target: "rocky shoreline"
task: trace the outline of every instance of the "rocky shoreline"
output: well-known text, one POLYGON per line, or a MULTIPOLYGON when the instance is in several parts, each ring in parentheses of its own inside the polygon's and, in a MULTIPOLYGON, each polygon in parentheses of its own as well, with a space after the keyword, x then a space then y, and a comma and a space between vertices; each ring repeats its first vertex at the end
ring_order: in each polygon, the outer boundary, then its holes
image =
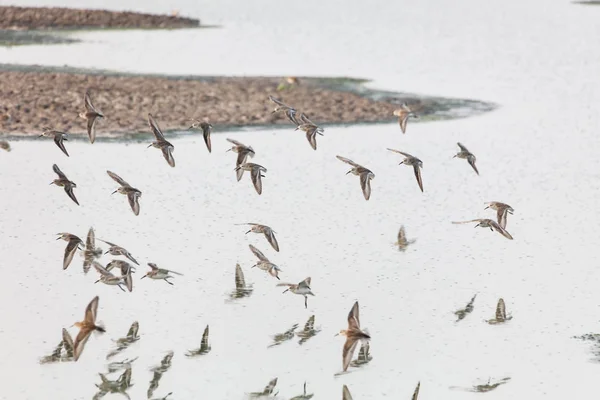
POLYGON ((96 71, 71 70, 67 68, 48 68, 0 65, 0 136, 30 136, 39 135, 43 127, 47 126, 86 138, 86 122, 77 116, 83 109, 83 96, 86 90, 90 91, 95 106, 105 114, 106 118, 97 122, 97 137, 119 137, 127 134, 148 133, 147 114, 152 113, 164 130, 184 130, 189 127, 191 118, 206 119, 214 125, 215 129, 240 126, 286 125, 291 123, 280 113, 272 114, 273 105, 267 98, 272 95, 305 113, 317 124, 327 124, 394 121, 393 112, 402 102, 408 102, 421 116, 420 120, 447 118, 452 116, 444 115, 444 111, 467 106, 477 112, 488 111, 491 106, 486 103, 421 97, 365 90, 361 81, 345 79, 298 78, 296 83, 289 83, 285 78, 257 77, 176 77, 124 74, 96 71), (362 88, 360 95, 357 88, 362 88))
POLYGON ((196 19, 181 17, 175 12, 171 15, 160 15, 131 12, 120 12, 104 10, 78 9, 51 7, 30 7, 0 6, 0 29, 11 30, 73 29, 110 28, 163 29, 191 28, 200 26, 200 21, 196 19))

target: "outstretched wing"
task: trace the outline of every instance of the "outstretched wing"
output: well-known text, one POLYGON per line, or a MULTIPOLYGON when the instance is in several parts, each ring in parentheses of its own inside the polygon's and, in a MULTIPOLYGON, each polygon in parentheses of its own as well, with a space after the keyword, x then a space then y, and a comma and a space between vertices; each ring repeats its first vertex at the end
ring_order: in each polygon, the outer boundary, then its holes
POLYGON ((85 315, 85 321, 89 323, 94 324, 96 320, 97 311, 99 300, 99 296, 95 296, 92 300, 88 305, 86 308, 85 315))
POLYGON ((269 262, 269 260, 262 252, 252 245, 249 245, 249 247, 252 252, 260 261, 264 261, 269 262))
POLYGON ((463 145, 459 142, 457 144, 461 150, 461 151, 470 153, 468 149, 463 145))
POLYGON ((494 230, 495 230, 501 234, 505 237, 510 240, 513 240, 513 237, 501 226, 495 221, 491 220, 491 222, 490 223, 494 230))
POLYGON ((423 193, 423 185, 422 181, 421 170, 419 166, 415 164, 414 166, 413 164, 414 173, 420 189, 423 193))
POLYGON ((371 193, 371 187, 370 180, 371 173, 369 172, 364 172, 360 174, 360 183, 363 194, 365 199, 369 200, 371 193))
POLYGON ((94 250, 95 248, 95 235, 93 227, 89 229, 86 241, 86 247, 90 250, 94 250))
POLYGON ((129 187, 130 185, 120 177, 120 176, 113 172, 107 170, 107 174, 115 181, 120 185, 125 187, 129 187))
POLYGON ((265 226, 264 233, 267 239, 267 240, 276 251, 279 252, 279 246, 276 238, 273 231, 270 227, 265 226))
POLYGON ((148 122, 153 133, 158 141, 164 141, 165 139, 163 134, 160 128, 152 115, 149 112, 148 117, 148 122))
POLYGON ((408 158, 413 158, 413 156, 408 153, 407 153, 397 150, 389 148, 387 148, 388 151, 392 151, 393 152, 398 153, 408 158))
POLYGON ((348 337, 344 345, 343 350, 343 371, 346 371, 352 359, 353 355, 358 343, 358 340, 355 338, 348 337))
POLYGON ((496 320, 505 320, 506 318, 505 302, 504 301, 501 297, 498 301, 497 307, 496 310, 496 320))
POLYGON ((361 167, 360 165, 347 158, 338 155, 335 157, 342 161, 355 167, 361 167))
POLYGON ((359 309, 359 305, 357 300, 353 306, 348 315, 348 329, 360 329, 359 309))
POLYGON ((55 163, 52 168, 54 172, 58 175, 60 179, 69 179, 66 176, 55 163))

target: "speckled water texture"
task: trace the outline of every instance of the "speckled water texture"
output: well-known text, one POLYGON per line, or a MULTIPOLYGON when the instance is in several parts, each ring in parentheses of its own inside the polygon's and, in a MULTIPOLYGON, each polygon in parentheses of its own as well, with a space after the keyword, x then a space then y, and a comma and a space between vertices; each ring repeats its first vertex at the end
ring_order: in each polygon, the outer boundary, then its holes
MULTIPOLYGON (((378 89, 482 100, 500 104, 498 110, 467 119, 410 124, 404 136, 396 124, 330 127, 314 152, 302 134, 286 127, 277 130, 213 133, 213 153, 209 155, 200 136, 174 138, 176 169, 169 168, 159 151, 141 142, 68 143, 69 159, 48 139, 14 141, 12 153, 0 153, 0 221, 3 282, 0 332, 3 384, 0 399, 91 399, 106 367, 105 357, 134 320, 139 320, 141 339, 114 360, 134 357, 131 399, 145 398, 154 367, 170 349, 175 355, 153 398, 173 392, 172 399, 242 399, 245 393, 260 391, 275 376, 280 399, 301 395, 304 381, 315 399, 340 399, 345 383, 356 400, 411 398, 416 382, 421 381, 420 399, 595 399, 599 364, 594 363, 591 344, 571 337, 600 331, 597 257, 599 176, 599 61, 600 9, 562 1, 396 1, 313 1, 285 3, 270 1, 131 2, 91 1, 87 6, 169 13, 173 9, 224 28, 209 30, 98 32, 77 34, 82 43, 41 47, 0 48, 1 63, 64 65, 171 74, 352 76, 375 79, 370 85, 378 89), (172 286, 160 281, 139 280, 145 268, 136 271, 133 294, 98 283, 82 273, 79 255, 66 272, 61 269, 64 244, 53 235, 64 230, 83 236, 92 225, 98 236, 124 246, 139 260, 182 272, 172 286), (99 319, 106 323, 107 335, 91 337, 79 362, 38 366, 38 358, 51 352, 60 339, 61 329, 82 318, 85 306, 96 295, 100 296, 99 319), (340 377, 343 339, 333 335, 346 327, 346 316, 356 299, 360 302, 361 323, 372 334, 371 362, 340 377), (237 183, 225 136, 234 138, 256 149, 255 161, 268 169, 259 198, 247 176, 237 183), (282 268, 281 279, 295 283, 310 275, 314 294, 305 311, 302 298, 275 287, 276 280, 256 268, 247 244, 254 244, 282 268), (482 203, 495 200, 506 202, 516 209, 507 224, 513 242, 491 231, 450 221, 495 216, 482 203), (314 313, 321 332, 300 346, 298 337, 271 348, 272 336, 304 322, 314 313), (142 191, 140 217, 135 217, 109 177, 108 168, 142 191), (334 156, 340 154, 374 171, 370 202, 363 199, 358 179, 334 156), (409 167, 396 165, 402 160, 384 148, 403 149, 424 161, 422 194, 409 167), (276 230, 281 252, 276 254, 261 235, 245 234, 241 222, 263 222, 276 230), (75 182, 79 208, 60 189, 50 185, 54 162, 75 182), (231 302, 236 261, 240 263, 254 290, 251 296, 231 302), (211 353, 189 360, 184 352, 199 347, 202 332, 210 324, 211 353), (503 325, 487 325, 501 296, 514 319, 503 325), (464 160, 453 159, 459 140, 476 155, 479 177, 464 160), (459 389, 506 377, 509 382, 484 395, 459 389), (404 254, 393 246, 400 223, 416 241, 404 254), (474 311, 457 324, 454 311, 465 306, 477 292, 474 311)), ((20 5, 53 3, 22 1, 20 5)), ((71 0, 59 4, 79 6, 71 0)))

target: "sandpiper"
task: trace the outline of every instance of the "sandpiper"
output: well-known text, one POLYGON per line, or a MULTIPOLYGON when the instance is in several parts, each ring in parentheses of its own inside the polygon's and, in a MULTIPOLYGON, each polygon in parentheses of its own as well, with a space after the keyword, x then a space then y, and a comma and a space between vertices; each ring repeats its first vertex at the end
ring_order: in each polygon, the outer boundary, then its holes
POLYGON ((261 172, 267 172, 267 169, 260 165, 253 163, 245 163, 236 167, 235 170, 239 175, 239 171, 249 171, 251 175, 251 179, 257 193, 260 195, 262 194, 262 177, 264 177, 261 172))
POLYGON ((371 186, 370 181, 375 178, 375 176, 372 171, 358 164, 347 158, 337 155, 336 157, 340 160, 352 166, 353 168, 345 174, 353 173, 352 174, 359 176, 361 188, 364 196, 365 200, 369 200, 371 193, 371 186))
POLYGON ((94 143, 96 135, 95 130, 95 124, 98 118, 104 118, 104 115, 96 108, 92 104, 90 96, 89 91, 86 91, 84 98, 84 103, 86 111, 79 114, 80 117, 87 120, 87 130, 89 138, 91 143, 94 143))
POLYGON ((43 133, 38 137, 51 137, 54 141, 57 146, 63 153, 69 157, 69 155, 64 145, 64 140, 68 140, 67 133, 55 130, 49 127, 43 127, 43 133))
POLYGON ((459 142, 459 143, 456 144, 459 146, 460 150, 453 158, 457 157, 462 159, 466 159, 471 166, 478 175, 479 175, 478 169, 477 168, 475 164, 476 159, 475 155, 470 152, 466 147, 459 142))
POLYGON ((175 167, 175 161, 173 156, 174 146, 169 142, 165 138, 160 128, 152 115, 148 113, 148 122, 151 129, 156 138, 156 140, 147 147, 153 147, 157 148, 161 150, 165 159, 171 167, 175 167))
POLYGON ((414 170, 415 176, 420 189, 423 193, 423 186, 421 174, 421 168, 423 168, 423 164, 421 160, 407 153, 398 150, 387 148, 387 150, 398 153, 406 157, 399 165, 406 164, 404 165, 412 166, 414 170))
POLYGON ((73 326, 80 328, 80 330, 74 342, 74 361, 78 360, 82 353, 85 345, 89 338, 92 332, 96 331, 102 333, 107 332, 103 326, 96 325, 97 309, 98 309, 99 297, 95 296, 86 308, 84 320, 80 322, 76 322, 73 326))
POLYGON ((10 152, 11 151, 11 147, 8 141, 2 140, 0 140, 0 149, 2 149, 8 152, 10 152))
POLYGON ((399 124, 403 134, 406 132, 407 122, 409 117, 418 118, 418 117, 406 103, 403 103, 399 108, 393 111, 393 115, 398 117, 399 124))
POLYGON ((75 183, 69 180, 63 172, 59 168, 55 163, 53 166, 53 171, 58 175, 58 179, 53 180, 53 181, 50 185, 54 184, 58 186, 64 187, 64 189, 68 196, 78 205, 79 204, 74 194, 73 189, 77 187, 75 183))
POLYGON ((401 226, 398 233, 397 238, 397 242, 395 243, 400 251, 405 251, 408 246, 412 244, 417 240, 415 239, 408 240, 407 238, 404 226, 401 226))
POLYGON ((86 274, 89 270, 93 261, 96 259, 101 257, 102 253, 102 249, 95 246, 95 233, 93 227, 91 227, 88 232, 87 239, 86 238, 85 248, 83 252, 84 260, 83 269, 86 274))
POLYGON ((488 323, 493 325, 496 324, 500 324, 512 319, 512 316, 507 316, 506 312, 505 303, 502 297, 498 301, 496 309, 496 314, 494 319, 487 320, 488 323))
POLYGON ((490 202, 484 204, 486 204, 485 210, 486 209, 490 208, 497 211, 497 217, 498 223, 502 228, 506 229, 507 220, 507 216, 510 212, 511 216, 515 210, 507 204, 495 201, 490 202))
POLYGON ((280 280, 278 273, 282 270, 278 266, 269 261, 269 260, 262 252, 252 245, 248 245, 252 253, 260 260, 250 268, 258 267, 262 270, 266 271, 272 276, 280 280))
POLYGON ((310 121, 308 117, 303 113, 301 113, 296 130, 300 129, 306 133, 307 139, 313 150, 317 150, 316 134, 323 136, 323 128, 310 121))
POLYGON ((310 287, 311 279, 312 278, 308 277, 297 284, 284 283, 280 283, 276 286, 289 286, 283 293, 289 291, 295 294, 303 295, 305 299, 305 308, 307 308, 307 296, 309 295, 316 296, 312 292, 310 287))
POLYGON ((117 256, 121 255, 124 256, 130 260, 137 265, 139 265, 139 264, 128 251, 124 248, 113 243, 101 239, 97 239, 109 245, 110 247, 105 253, 105 254, 109 254, 117 256))
POLYGON ((107 174, 115 181, 121 186, 111 194, 113 194, 118 192, 127 196, 130 206, 134 214, 138 217, 140 210, 139 199, 143 193, 136 188, 134 188, 125 181, 118 175, 113 172, 107 170, 107 174))
POLYGON ((198 349, 187 351, 189 352, 185 355, 189 357, 207 354, 211 349, 211 347, 208 342, 209 334, 209 325, 207 325, 203 333, 200 346, 198 349))
POLYGON ((119 276, 115 276, 98 262, 94 261, 93 265, 96 270, 101 276, 95 283, 101 282, 107 285, 115 285, 119 287, 122 291, 126 290, 120 285, 125 284, 130 293, 132 290, 132 280, 131 273, 119 276))
POLYGON ((148 277, 151 279, 160 280, 164 280, 171 285, 174 284, 167 279, 169 278, 173 278, 173 276, 169 275, 171 273, 182 276, 183 274, 170 270, 158 268, 156 264, 152 263, 148 263, 148 266, 152 269, 145 274, 142 278, 148 277))
POLYGON ((359 305, 357 300, 348 315, 348 330, 342 330, 336 335, 342 335, 347 337, 343 348, 343 372, 347 370, 358 342, 362 342, 370 340, 370 335, 361 330, 360 326, 359 311, 359 305))
POLYGON ((270 101, 276 104, 276 106, 272 112, 273 113, 284 112, 287 118, 295 125, 299 125, 299 122, 296 117, 297 111, 295 108, 289 106, 277 99, 272 96, 268 96, 270 101))
POLYGON ((274 234, 275 232, 268 226, 256 223, 246 223, 237 225, 250 225, 251 229, 245 233, 247 234, 251 232, 256 233, 260 233, 264 234, 264 235, 267 240, 276 251, 279 252, 279 246, 276 238, 274 234))
MULTIPOLYGON (((226 151, 232 151, 238 154, 236 161, 236 168, 247 162, 248 157, 252 158, 255 156, 255 152, 251 146, 247 146, 238 141, 229 138, 225 139, 234 145, 226 151)), ((240 181, 243 175, 244 169, 236 170, 236 176, 238 181, 240 181)))
POLYGON ((210 154, 211 150, 211 137, 210 137, 213 126, 209 123, 206 121, 202 121, 194 119, 192 119, 192 125, 187 129, 189 130, 198 128, 202 130, 204 140, 206 145, 209 152, 210 154))
POLYGON ((476 224, 475 227, 489 228, 493 231, 495 230, 509 240, 513 240, 513 237, 503 228, 495 221, 490 219, 474 219, 474 220, 455 222, 451 222, 454 224, 463 224, 468 223, 477 222, 477 226, 476 224))
POLYGON ((120 269, 121 273, 123 276, 129 274, 134 271, 135 271, 135 267, 128 263, 128 262, 121 260, 111 260, 107 265, 106 270, 109 271, 116 268, 116 269, 120 269))
POLYGON ((83 242, 78 236, 68 233, 60 233, 56 234, 59 235, 56 240, 62 239, 68 242, 68 243, 65 249, 63 263, 63 270, 66 270, 70 264, 76 252, 76 251, 83 242))
POLYGON ((468 303, 465 308, 457 310, 454 314, 458 317, 456 318, 458 318, 456 322, 460 321, 473 311, 474 307, 474 302, 477 296, 477 294, 475 294, 468 303))

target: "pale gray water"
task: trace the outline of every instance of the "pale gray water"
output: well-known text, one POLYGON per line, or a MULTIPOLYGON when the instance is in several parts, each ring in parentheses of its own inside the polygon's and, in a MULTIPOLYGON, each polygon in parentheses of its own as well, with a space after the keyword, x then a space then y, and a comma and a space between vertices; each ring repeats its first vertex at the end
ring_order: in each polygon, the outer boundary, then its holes
MULTIPOLYGON (((348 385, 355 399, 409 398, 420 379, 422 399, 517 398, 534 399, 595 398, 598 365, 590 362, 589 345, 570 337, 599 330, 596 251, 597 236, 599 89, 599 8, 554 1, 377 2, 317 2, 285 3, 262 0, 258 2, 155 2, 91 1, 92 6, 166 12, 173 8, 223 29, 170 31, 96 32, 78 34, 81 44, 0 49, 0 62, 107 68, 144 72, 255 75, 340 75, 372 78, 376 88, 491 101, 502 105, 497 111, 469 119, 413 124, 403 136, 396 124, 327 129, 315 153, 293 128, 264 132, 229 132, 225 135, 254 146, 257 162, 267 167, 263 196, 257 196, 247 176, 238 184, 233 173, 234 155, 226 152, 225 136, 214 134, 212 154, 208 154, 200 136, 174 139, 177 168, 170 169, 157 149, 145 149, 145 143, 68 143, 68 159, 48 140, 13 142, 13 152, 0 155, 2 214, 0 250, 4 254, 0 359, 4 376, 11 377, 0 396, 7 399, 92 398, 113 339, 124 335, 133 320, 139 320, 142 339, 115 360, 134 356, 132 399, 145 398, 152 367, 170 350, 175 351, 172 368, 164 375, 155 397, 173 391, 173 399, 235 399, 262 388, 276 375, 281 399, 301 394, 304 380, 318 399, 341 399, 342 384, 348 385), (145 268, 139 268, 131 295, 97 283, 81 273, 79 255, 65 273, 60 269, 65 242, 54 240, 54 232, 67 231, 84 236, 91 225, 99 236, 127 247, 141 263, 150 262, 185 273, 173 285, 139 279, 145 268), (107 326, 108 334, 91 338, 79 362, 38 366, 37 359, 58 344, 61 329, 82 318, 85 306, 94 295, 100 295, 99 317, 107 326), (372 334, 372 363, 340 377, 342 338, 332 336, 346 325, 346 316, 355 299, 360 301, 362 323, 372 334), (273 278, 254 269, 250 242, 282 267, 281 280, 296 282, 310 275, 315 294, 304 311, 302 297, 281 292, 273 278), (451 225, 450 221, 491 216, 482 203, 493 200, 506 201, 516 209, 507 222, 514 241, 469 225, 451 225), (273 336, 314 314, 322 332, 300 347, 295 340, 267 350, 273 336), (104 172, 109 168, 143 191, 140 217, 133 216, 123 195, 109 195, 117 187, 104 172), (357 177, 343 174, 350 168, 334 158, 338 153, 374 170, 372 200, 363 200, 357 177), (424 195, 419 192, 411 168, 397 165, 401 158, 385 150, 386 146, 404 150, 423 159, 424 195), (281 253, 275 253, 260 235, 246 235, 238 222, 263 222, 277 230, 281 253), (49 186, 55 161, 78 186, 79 209, 60 188, 49 186), (255 289, 251 297, 228 303, 237 261, 255 289), (210 324, 212 353, 196 359, 186 359, 184 351, 198 347, 205 324, 210 324), (452 390, 507 376, 513 379, 486 395, 452 390), (514 318, 504 326, 488 326, 498 297, 503 297, 514 318), (479 178, 464 160, 452 159, 459 140, 478 156, 479 178), (417 242, 403 254, 392 246, 400 223, 417 242), (464 306, 476 292, 475 311, 456 325, 453 311, 464 306), (152 42, 153 53, 142 46, 152 42)), ((24 4, 54 3, 19 1, 24 4)))

